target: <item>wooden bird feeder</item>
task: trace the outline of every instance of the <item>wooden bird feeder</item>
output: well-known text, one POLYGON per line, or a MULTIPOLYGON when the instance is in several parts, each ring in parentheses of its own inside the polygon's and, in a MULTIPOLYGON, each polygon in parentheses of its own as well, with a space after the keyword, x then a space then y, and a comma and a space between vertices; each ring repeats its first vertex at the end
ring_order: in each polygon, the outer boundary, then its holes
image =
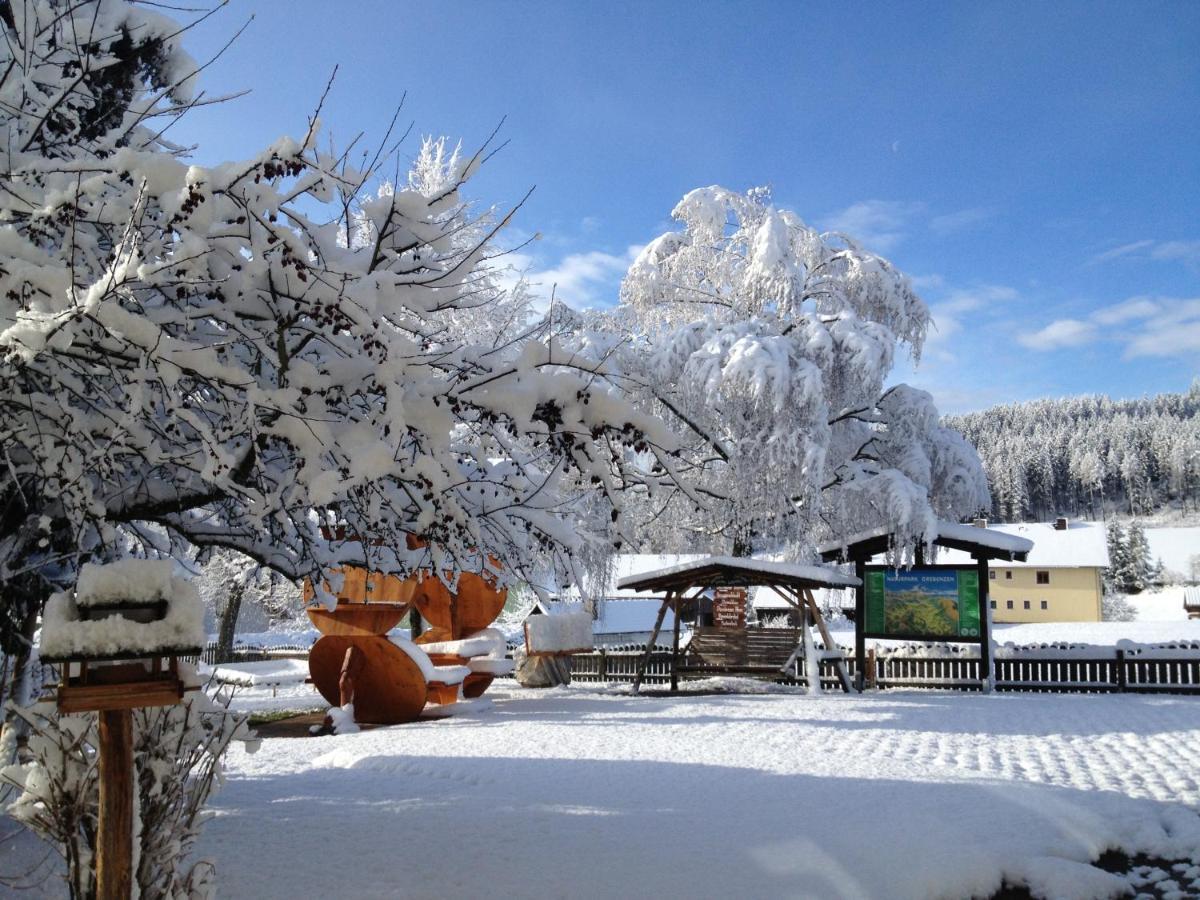
POLYGON ((100 809, 97 842, 97 900, 123 900, 132 894, 132 834, 134 801, 133 708, 181 704, 186 688, 179 666, 180 657, 199 655, 204 638, 203 607, 194 585, 171 576, 171 561, 128 560, 108 566, 83 566, 76 596, 56 593, 47 603, 43 618, 41 659, 59 666, 61 675, 57 693, 58 709, 64 713, 98 712, 100 809))
MULTIPOLYGON (((42 655, 44 661, 58 665, 61 672, 57 695, 58 709, 64 713, 98 712, 173 705, 182 702, 185 686, 179 671, 179 657, 198 656, 202 651, 202 646, 142 646, 135 649, 101 652, 100 654, 78 653, 62 656, 42 655)), ((135 624, 147 624, 166 620, 167 602, 160 600, 148 602, 131 601, 77 607, 79 623, 106 621, 110 627, 115 618, 135 624)))

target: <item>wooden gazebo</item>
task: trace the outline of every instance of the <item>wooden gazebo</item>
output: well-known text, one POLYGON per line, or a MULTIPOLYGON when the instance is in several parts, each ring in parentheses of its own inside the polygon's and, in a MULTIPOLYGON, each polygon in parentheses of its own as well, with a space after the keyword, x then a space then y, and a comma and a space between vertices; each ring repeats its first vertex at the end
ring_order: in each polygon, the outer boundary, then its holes
MULTIPOLYGON (((678 691, 680 619, 682 606, 696 602, 705 592, 714 589, 768 587, 801 613, 805 644, 809 644, 809 624, 816 623, 827 649, 832 651, 834 644, 812 594, 814 588, 858 587, 859 579, 823 565, 801 565, 725 556, 715 556, 623 578, 618 583, 619 588, 663 594, 663 600, 646 651, 638 667, 633 689, 638 691, 668 608, 674 611, 671 690, 678 691)), ((844 665, 837 666, 844 690, 849 691, 850 683, 844 665)))
MULTIPOLYGON (((978 526, 938 521, 933 539, 912 547, 914 564, 918 568, 924 566, 927 548, 938 547, 963 551, 972 557, 978 575, 981 633, 979 639, 983 690, 990 690, 992 682, 991 615, 988 594, 989 583, 988 564, 991 559, 1025 562, 1034 543, 1027 539, 978 526)), ((824 562, 843 563, 851 562, 855 565, 856 583, 855 626, 857 671, 856 686, 860 692, 864 688, 866 582, 865 577, 868 563, 873 559, 900 550, 893 530, 883 528, 844 539, 831 541, 821 546, 819 552, 824 562)))

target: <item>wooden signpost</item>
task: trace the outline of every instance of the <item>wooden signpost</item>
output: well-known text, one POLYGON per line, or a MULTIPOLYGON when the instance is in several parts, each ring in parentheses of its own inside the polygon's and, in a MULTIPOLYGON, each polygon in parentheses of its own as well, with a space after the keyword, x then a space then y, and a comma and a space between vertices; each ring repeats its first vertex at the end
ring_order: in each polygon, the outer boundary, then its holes
POLYGON ((743 587, 716 587, 713 592, 712 610, 713 614, 713 623, 715 627, 744 629, 746 625, 746 607, 747 589, 743 587))

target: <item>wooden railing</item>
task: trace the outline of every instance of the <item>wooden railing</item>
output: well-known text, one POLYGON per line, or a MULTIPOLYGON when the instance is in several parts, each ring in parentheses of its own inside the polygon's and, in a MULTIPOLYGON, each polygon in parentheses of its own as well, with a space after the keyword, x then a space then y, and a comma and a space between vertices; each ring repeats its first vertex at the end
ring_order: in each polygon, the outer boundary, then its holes
MULTIPOLYGON (((1158 650, 1147 656, 1119 649, 1110 655, 1091 658, 1064 658, 1055 655, 1003 658, 995 661, 996 690, 1003 691, 1119 693, 1117 692, 1200 694, 1200 653, 1183 651, 1174 656, 1158 650)), ((891 653, 873 657, 875 687, 882 689, 915 688, 976 691, 980 686, 980 661, 977 657, 910 655, 891 653)), ((631 682, 645 647, 629 645, 573 656, 572 679, 579 682, 631 682)), ((670 682, 672 658, 669 648, 658 647, 651 655, 645 682, 651 685, 670 682)), ((841 688, 833 662, 820 663, 822 687, 829 689, 841 688)), ((777 678, 782 683, 804 683, 804 674, 802 661, 777 678)), ((845 663, 852 680, 859 666, 851 651, 844 651, 845 663)), ((704 677, 692 670, 691 677, 704 677)))
MULTIPOLYGON (((1200 653, 1195 650, 1107 651, 1097 647, 1095 657, 1064 656, 1050 652, 1042 657, 1035 651, 994 661, 997 691, 1200 694, 1200 653)), ((880 689, 918 688, 978 691, 980 659, 963 654, 917 655, 894 652, 868 657, 875 670, 868 674, 868 683, 880 689)), ((584 683, 632 683, 645 645, 630 644, 606 647, 572 657, 572 680, 584 683)), ((210 643, 199 659, 210 664, 260 661, 284 657, 306 658, 308 646, 292 645, 266 648, 237 646, 226 659, 218 659, 217 643, 210 643)), ((670 683, 672 664, 671 648, 659 644, 650 657, 644 683, 658 685, 670 683)), ((841 689, 834 662, 819 664, 823 688, 841 689)), ((805 683, 802 660, 777 679, 784 683, 805 683)), ((860 666, 849 649, 843 651, 847 669, 853 680, 860 666)), ((705 677, 693 670, 691 677, 705 677)))

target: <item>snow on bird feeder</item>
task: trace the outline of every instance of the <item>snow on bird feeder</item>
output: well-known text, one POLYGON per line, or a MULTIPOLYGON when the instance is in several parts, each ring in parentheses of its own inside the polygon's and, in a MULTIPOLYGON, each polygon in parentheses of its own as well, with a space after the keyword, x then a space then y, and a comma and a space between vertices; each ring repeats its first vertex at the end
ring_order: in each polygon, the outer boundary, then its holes
POLYGON ((173 561, 130 559, 107 565, 85 564, 81 569, 74 595, 59 592, 49 599, 44 610, 40 647, 42 660, 60 665, 61 677, 58 693, 58 708, 65 713, 129 709, 140 707, 172 705, 182 701, 185 686, 179 670, 179 658, 200 655, 204 642, 203 606, 195 587, 185 579, 173 577, 173 561))

